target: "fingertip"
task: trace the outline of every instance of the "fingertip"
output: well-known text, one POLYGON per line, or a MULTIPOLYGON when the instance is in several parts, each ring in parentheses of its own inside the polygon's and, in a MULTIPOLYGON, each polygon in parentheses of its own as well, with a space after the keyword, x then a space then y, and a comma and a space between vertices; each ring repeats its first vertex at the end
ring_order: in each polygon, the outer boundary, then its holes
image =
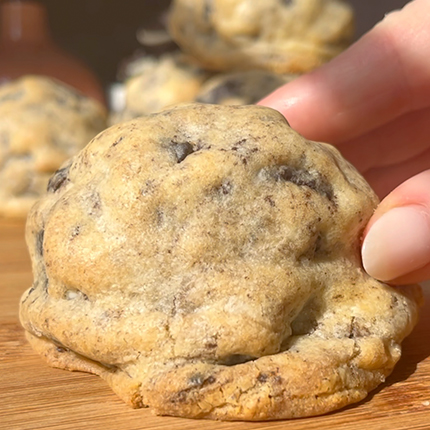
POLYGON ((362 249, 363 265, 369 275, 382 281, 389 281, 411 273, 430 263, 430 214, 421 206, 406 206, 392 209, 376 221, 369 231, 364 240, 362 249))
POLYGON ((365 233, 362 248, 362 255, 363 265, 367 273, 375 278, 385 282, 394 282, 403 284, 413 282, 419 282, 430 279, 430 194, 428 190, 430 186, 430 171, 426 171, 408 180, 387 196, 378 208, 370 221, 365 233))

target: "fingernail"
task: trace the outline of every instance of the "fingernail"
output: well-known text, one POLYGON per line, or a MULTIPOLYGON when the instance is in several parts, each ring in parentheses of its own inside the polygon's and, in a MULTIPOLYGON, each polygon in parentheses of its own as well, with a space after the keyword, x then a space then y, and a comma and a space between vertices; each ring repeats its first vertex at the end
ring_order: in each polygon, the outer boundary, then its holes
POLYGON ((375 222, 366 236, 362 248, 363 265, 367 273, 373 277, 382 281, 388 281, 409 273, 430 263, 430 214, 421 206, 405 206, 391 209, 375 222))

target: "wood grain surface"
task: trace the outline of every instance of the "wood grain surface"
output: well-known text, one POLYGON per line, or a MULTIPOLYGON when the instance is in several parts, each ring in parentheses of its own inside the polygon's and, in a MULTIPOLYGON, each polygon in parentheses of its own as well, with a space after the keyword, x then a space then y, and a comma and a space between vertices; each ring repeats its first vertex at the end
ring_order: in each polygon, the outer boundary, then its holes
MULTIPOLYGON (((158 429, 181 430, 197 429, 220 430, 271 429, 304 430, 348 429, 383 430, 401 430, 430 429, 430 300, 426 301, 421 313, 421 320, 414 331, 404 343, 404 352, 401 360, 387 382, 361 403, 329 415, 304 419, 259 423, 202 421, 155 416, 147 409, 134 410, 123 404, 102 380, 92 375, 50 368, 34 353, 26 342, 18 318, 18 304, 20 296, 32 283, 31 269, 24 240, 24 222, 0 221, 0 429, 9 430, 64 429, 117 430, 158 429)), ((430 299, 430 287, 424 294, 430 299)))

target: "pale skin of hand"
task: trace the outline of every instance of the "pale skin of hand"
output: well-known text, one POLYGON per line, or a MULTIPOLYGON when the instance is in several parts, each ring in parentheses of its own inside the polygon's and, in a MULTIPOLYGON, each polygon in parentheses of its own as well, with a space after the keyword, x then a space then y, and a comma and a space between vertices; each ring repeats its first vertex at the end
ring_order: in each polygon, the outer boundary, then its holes
POLYGON ((285 116, 292 127, 308 139, 332 143, 337 146, 344 156, 356 166, 383 200, 367 226, 362 251, 364 266, 369 273, 377 278, 391 283, 406 284, 430 279, 430 169, 430 142, 430 0, 413 0, 401 10, 390 13, 381 22, 343 53, 324 66, 295 80, 274 92, 259 103, 277 109, 285 116))

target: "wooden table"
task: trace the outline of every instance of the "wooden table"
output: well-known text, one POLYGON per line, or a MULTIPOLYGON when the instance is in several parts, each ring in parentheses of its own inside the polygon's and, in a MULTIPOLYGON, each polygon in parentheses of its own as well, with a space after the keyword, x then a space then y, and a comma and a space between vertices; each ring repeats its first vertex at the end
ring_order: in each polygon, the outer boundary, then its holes
MULTIPOLYGON (((154 416, 150 410, 134 410, 123 404, 101 379, 92 375, 50 368, 34 353, 26 342, 18 318, 18 304, 20 296, 32 283, 30 264, 24 240, 24 223, 2 220, 0 224, 0 429, 9 430, 64 429, 115 430, 155 429, 184 430, 188 429, 231 430, 259 429, 318 430, 334 429, 399 430, 430 429, 430 300, 426 301, 420 322, 412 334, 404 343, 404 354, 394 372, 383 386, 362 402, 339 412, 315 418, 263 423, 227 422, 202 421, 154 416)), ((425 294, 430 298, 430 287, 425 294)))

